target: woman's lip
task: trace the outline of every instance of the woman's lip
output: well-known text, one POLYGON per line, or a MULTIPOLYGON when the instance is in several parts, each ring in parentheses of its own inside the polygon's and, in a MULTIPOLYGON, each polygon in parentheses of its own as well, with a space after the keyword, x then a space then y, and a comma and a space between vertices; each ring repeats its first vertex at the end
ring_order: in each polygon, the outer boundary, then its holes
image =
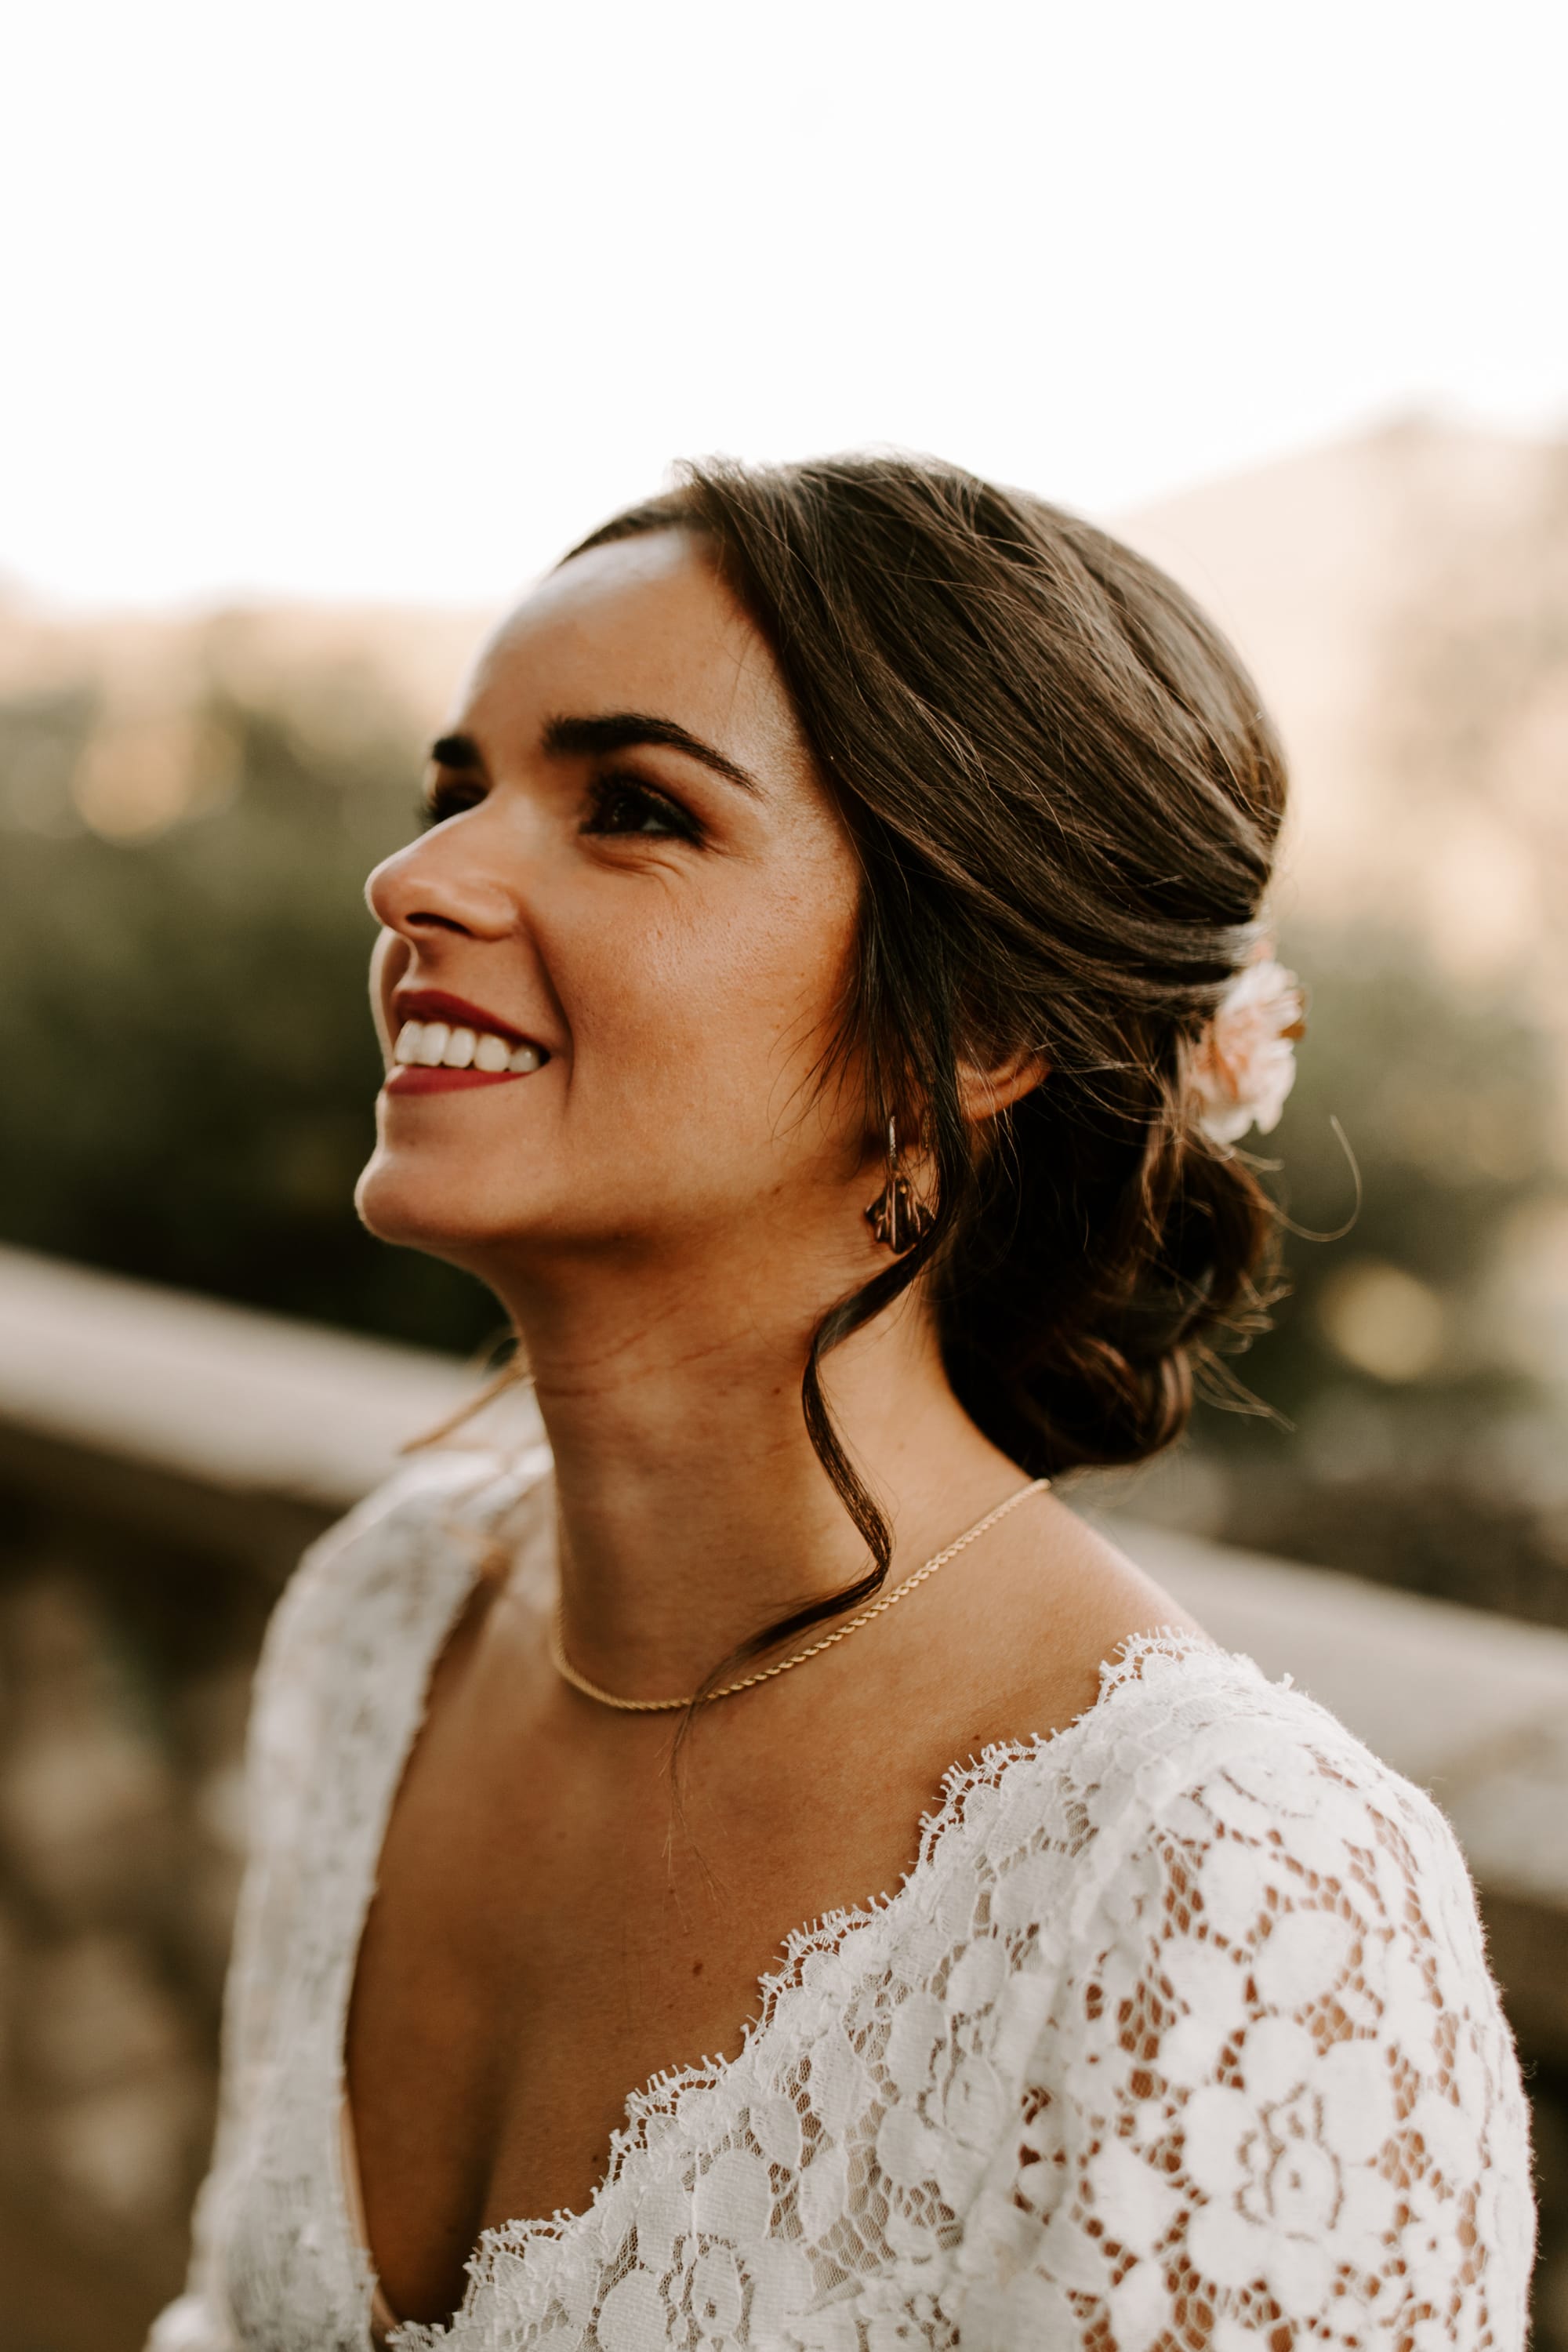
POLYGON ((468 1000, 441 990, 399 988, 392 997, 393 1034, 409 1020, 424 1023, 438 1021, 502 1036, 514 1045, 539 1044, 539 1040, 510 1022, 468 1000))
POLYGON ((442 1066, 393 1065, 384 1082, 384 1092, 395 1095, 413 1095, 482 1087, 511 1082, 535 1073, 505 1071, 489 1073, 471 1068, 449 1068, 442 1066))

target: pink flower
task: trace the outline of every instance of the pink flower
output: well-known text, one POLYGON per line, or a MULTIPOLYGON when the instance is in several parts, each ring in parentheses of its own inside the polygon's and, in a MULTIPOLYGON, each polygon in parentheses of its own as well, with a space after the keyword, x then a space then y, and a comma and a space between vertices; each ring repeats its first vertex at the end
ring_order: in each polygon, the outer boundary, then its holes
POLYGON ((1234 981, 1188 1054, 1185 1074, 1198 1101, 1197 1124, 1212 1140, 1232 1144, 1252 1127, 1266 1134, 1277 1127, 1295 1076, 1294 1040, 1304 1034, 1303 1002, 1297 977, 1266 956, 1249 964, 1234 981))

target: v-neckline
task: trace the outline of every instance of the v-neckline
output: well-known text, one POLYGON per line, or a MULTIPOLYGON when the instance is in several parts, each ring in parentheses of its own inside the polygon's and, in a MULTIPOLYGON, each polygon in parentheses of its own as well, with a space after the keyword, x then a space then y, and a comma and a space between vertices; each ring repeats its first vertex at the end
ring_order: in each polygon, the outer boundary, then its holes
MULTIPOLYGON (((961 1827, 969 1793, 983 1785, 996 1788, 1015 1767, 1052 1755, 1100 1717, 1109 1700, 1135 1679, 1140 1660, 1152 1651, 1224 1657, 1228 1654, 1208 1636, 1159 1624, 1125 1637, 1100 1664, 1097 1695, 1079 1715, 1047 1733, 993 1742, 970 1760, 957 1759, 943 1773, 937 1800, 920 1818, 916 1856, 889 1895, 844 1906, 793 1927, 781 1940, 783 1958, 756 1979, 754 2011, 742 2023, 740 2046, 732 2059, 706 2060, 658 2072, 627 2094, 604 2174, 581 2207, 558 2209, 546 2219, 510 2219, 483 2228, 464 2263, 467 2284, 461 2301, 442 2321, 419 2321, 395 2316, 384 2338, 386 2352, 397 2352, 404 2329, 418 2329, 423 2342, 437 2345, 471 2315, 484 2252, 504 2239, 509 2252, 525 2255, 541 2240, 557 2245, 588 2229, 643 2143, 648 2122, 673 2108, 686 2089, 719 2087, 752 2059, 798 1985, 801 1962, 826 1941, 839 1950, 847 1939, 886 1926, 904 1906, 952 1831, 961 1827)), ((365 2352, 376 2352, 371 2325, 375 2296, 391 2311, 365 2222, 362 2164, 347 2074, 347 2031, 363 1936, 399 1792, 427 1717, 436 1673, 479 1583, 482 1567, 477 1558, 451 1587, 432 1577, 434 1626, 400 1726, 389 1744, 378 1803, 360 1842, 344 1968, 332 2026, 336 2069, 331 2122, 338 2220, 366 2287, 365 2352)), ((549 1469, 508 1495, 505 1510, 551 1484, 549 1469)), ((489 1483, 510 1486, 530 1474, 526 1462, 489 1483)))

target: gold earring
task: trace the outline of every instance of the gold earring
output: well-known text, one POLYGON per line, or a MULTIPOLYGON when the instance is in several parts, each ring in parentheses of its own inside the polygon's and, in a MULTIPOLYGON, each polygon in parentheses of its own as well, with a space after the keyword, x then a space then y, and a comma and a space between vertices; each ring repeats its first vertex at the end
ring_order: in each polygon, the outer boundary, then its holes
POLYGON ((925 1237, 934 1221, 934 1212, 918 1197, 901 1170, 895 1119, 890 1117, 888 1129, 888 1181, 876 1200, 864 1212, 877 1242, 900 1255, 925 1237))

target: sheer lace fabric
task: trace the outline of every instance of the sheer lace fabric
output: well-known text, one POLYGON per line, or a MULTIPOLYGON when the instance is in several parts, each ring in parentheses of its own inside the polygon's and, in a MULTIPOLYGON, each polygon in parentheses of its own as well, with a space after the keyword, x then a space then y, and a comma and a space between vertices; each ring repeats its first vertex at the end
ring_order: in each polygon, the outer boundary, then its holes
MULTIPOLYGON (((632 2096, 605 2182, 586 2210, 487 2231, 474 2255, 465 2303, 446 2326, 398 2326, 395 2350, 634 2352, 731 2346, 826 2352, 963 2346, 965 2352, 1224 2352, 1244 2346, 1519 2352, 1532 2242, 1526 2107, 1462 1861, 1441 1813, 1311 1701, 1198 1638, 1150 1634, 1106 1666, 1098 1705, 1054 1739, 1001 1746, 951 1773, 912 1870, 892 1899, 796 1931, 734 2061, 673 2073, 632 2096)), ((274 1618, 258 1684, 250 1762, 253 1846, 228 1993, 223 2109, 187 2291, 154 2326, 150 2352, 367 2352, 374 2278, 347 2210, 340 2137, 343 2031, 357 1945, 397 1779, 420 1719, 427 1675, 499 1522, 533 1575, 550 1574, 547 1462, 428 1461, 363 1507, 307 1559, 274 1618)))

